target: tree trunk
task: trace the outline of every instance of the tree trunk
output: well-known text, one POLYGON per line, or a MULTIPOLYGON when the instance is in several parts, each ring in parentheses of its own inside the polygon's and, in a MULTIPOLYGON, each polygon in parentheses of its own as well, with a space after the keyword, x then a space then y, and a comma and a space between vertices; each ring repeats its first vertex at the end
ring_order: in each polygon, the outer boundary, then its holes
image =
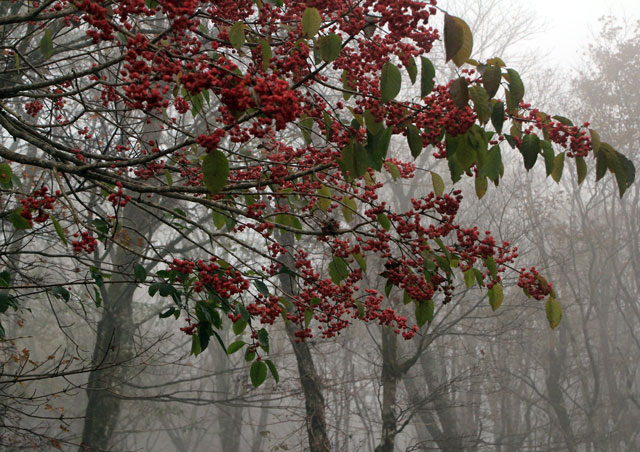
POLYGON ((393 452, 397 430, 397 419, 394 410, 396 399, 398 380, 400 376, 397 363, 397 335, 391 328, 382 327, 382 373, 381 377, 383 389, 382 418, 382 433, 380 441, 374 452, 393 452))
MULTIPOLYGON (((121 402, 116 393, 126 380, 129 362, 133 357, 133 335, 134 331, 133 310, 133 298, 136 287, 133 281, 133 265, 138 262, 138 257, 125 249, 116 246, 113 252, 113 274, 107 286, 102 286, 103 310, 101 320, 98 322, 92 364, 95 368, 89 375, 87 390, 88 399, 80 451, 109 451, 111 439, 116 427, 120 410, 121 402)), ((147 231, 149 226, 148 219, 140 209, 128 204, 122 216, 125 228, 120 233, 118 239, 137 251, 142 249, 145 243, 143 231, 147 231)))
MULTIPOLYGON (((325 405, 322 384, 316 370, 308 343, 299 341, 294 335, 298 328, 290 322, 286 322, 286 331, 294 351, 305 401, 306 423, 310 452, 331 452, 331 447, 327 432, 325 413, 325 405)), ((291 253, 294 246, 294 238, 292 233, 280 233, 279 243, 290 252, 281 256, 281 262, 289 268, 296 268, 291 253)), ((286 294, 294 295, 296 288, 294 277, 290 274, 282 273, 280 277, 281 290, 286 294)))
MULTIPOLYGON (((132 358, 131 344, 133 332, 132 301, 135 285, 128 281, 119 281, 120 277, 114 274, 112 283, 107 290, 103 291, 104 311, 97 327, 97 333, 92 362, 96 369, 90 372, 87 390, 88 400, 80 450, 85 451, 102 451, 109 450, 109 443, 117 422, 121 402, 114 393, 126 378, 126 362, 132 358)), ((131 260, 131 256, 127 256, 121 251, 117 251, 117 268, 125 273, 131 273, 132 262, 126 263, 127 257, 131 260)))

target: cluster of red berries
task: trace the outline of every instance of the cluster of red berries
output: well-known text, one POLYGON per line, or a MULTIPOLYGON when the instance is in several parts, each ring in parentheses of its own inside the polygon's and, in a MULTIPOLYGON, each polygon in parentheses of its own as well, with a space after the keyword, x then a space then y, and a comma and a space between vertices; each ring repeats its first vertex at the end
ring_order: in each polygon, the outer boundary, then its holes
POLYGON ((119 180, 116 184, 118 190, 114 193, 109 194, 108 199, 114 207, 119 207, 117 206, 124 207, 131 199, 131 195, 125 195, 123 191, 123 185, 119 180))
POLYGON ((50 215, 47 211, 53 210, 55 202, 60 195, 60 191, 56 191, 55 196, 48 195, 48 187, 43 185, 39 190, 35 190, 29 197, 21 200, 22 208, 20 212, 22 217, 29 221, 30 227, 33 227, 33 222, 38 223, 43 223, 48 220, 50 215), (33 216, 33 211, 37 211, 37 215, 33 216))
POLYGON ((90 253, 97 249, 98 241, 87 231, 83 231, 81 234, 77 233, 72 234, 75 237, 80 239, 72 241, 72 245, 75 253, 79 253, 83 251, 90 253))

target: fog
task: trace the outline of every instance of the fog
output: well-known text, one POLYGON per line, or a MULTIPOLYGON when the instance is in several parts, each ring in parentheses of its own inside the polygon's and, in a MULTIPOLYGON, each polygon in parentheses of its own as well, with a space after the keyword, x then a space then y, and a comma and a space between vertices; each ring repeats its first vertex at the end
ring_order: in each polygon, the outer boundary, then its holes
MULTIPOLYGON (((493 312, 484 291, 458 277, 452 302, 435 304, 434 318, 407 341, 388 328, 356 321, 334 338, 315 337, 300 344, 280 319, 269 329, 270 359, 278 369, 279 383, 270 374, 261 386, 253 388, 244 351, 227 355, 214 339, 200 356, 191 355, 191 338, 180 331, 184 319, 159 318, 172 304, 134 283, 102 288, 79 284, 73 293, 82 303, 33 290, 28 310, 6 312, 2 320, 8 340, 0 342, 0 447, 4 450, 82 450, 80 443, 89 437, 105 451, 208 451, 241 452, 294 451, 376 452, 413 451, 640 451, 640 187, 636 181, 621 198, 614 178, 609 175, 596 182, 596 162, 590 156, 587 179, 580 184, 573 159, 567 159, 562 180, 557 184, 540 164, 525 174, 520 153, 511 149, 512 160, 503 160, 505 177, 478 201, 473 183, 445 181, 446 190, 461 189, 464 196, 459 222, 491 230, 498 241, 507 241, 519 247, 517 265, 534 266, 552 284, 563 309, 560 326, 550 329, 543 302, 528 297, 517 284, 519 267, 505 271, 503 306, 493 312), (132 340, 111 356, 95 360, 96 343, 109 350, 117 329, 129 331, 132 340), (98 295, 124 301, 118 308, 99 306, 98 295), (314 407, 324 406, 324 418, 310 414, 314 407), (87 392, 98 394, 88 404, 87 392)), ((563 56, 545 58, 537 28, 551 30, 542 13, 530 21, 527 16, 482 15, 486 8, 505 9, 506 2, 467 1, 456 13, 472 24, 478 59, 504 54, 519 67, 528 90, 524 100, 600 130, 600 137, 640 166, 640 89, 636 72, 640 62, 640 21, 615 16, 594 25, 602 39, 583 43, 581 58, 561 66, 563 56), (508 43, 492 33, 502 27, 517 37, 508 43), (533 28, 517 38, 526 22, 533 28)), ((385 194, 390 202, 407 205, 410 197, 432 191, 431 171, 448 175, 446 164, 436 164, 426 150, 416 161, 416 178, 394 182, 389 175, 385 194)), ((23 257, 24 272, 37 272, 41 281, 83 278, 67 260, 54 269, 41 267, 36 256, 23 257)), ((140 211, 127 211, 140 237, 168 234, 140 211)), ((382 264, 369 263, 362 286, 385 292, 382 264)), ((404 306, 402 292, 396 288, 388 296, 390 303, 411 319, 415 316, 413 304, 404 306)), ((225 328, 220 338, 226 345, 250 337, 225 328)), ((403 137, 394 137, 392 149, 408 154, 403 137)), ((437 67, 438 77, 448 77, 454 66, 437 67)), ((327 268, 329 256, 317 255, 318 268, 327 268)), ((257 268, 262 264, 258 256, 241 256, 257 268)), ((189 238, 207 247, 207 238, 194 235, 189 238)), ((5 254, 16 252, 7 241, 5 254)), ((236 254, 228 241, 230 261, 236 254)))

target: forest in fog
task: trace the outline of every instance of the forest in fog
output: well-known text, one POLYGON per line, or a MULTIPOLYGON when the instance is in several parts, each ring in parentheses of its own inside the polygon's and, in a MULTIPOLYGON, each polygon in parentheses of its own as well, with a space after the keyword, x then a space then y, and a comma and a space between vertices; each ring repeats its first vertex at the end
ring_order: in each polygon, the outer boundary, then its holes
MULTIPOLYGON (((444 30, 429 54, 437 86, 464 79, 473 127, 510 136, 484 140, 502 157, 492 177, 479 154, 457 173, 451 159, 433 157, 455 138, 448 128, 431 135, 424 123, 394 123, 394 99, 425 99, 425 59, 416 81, 402 48, 392 48, 403 74, 399 94, 384 85, 397 70, 369 58, 357 83, 368 83, 368 71, 384 71, 367 98, 384 100, 374 106, 349 95, 366 88, 348 80, 339 55, 353 43, 347 29, 356 22, 313 24, 314 13, 329 15, 317 1, 297 12, 302 24, 285 29, 301 38, 288 46, 281 29, 267 34, 248 9, 277 10, 282 1, 201 2, 242 13, 165 37, 161 13, 123 12, 103 2, 46 1, 47 8, 20 1, 0 2, 0 229, 0 450, 243 452, 300 451, 318 452, 517 451, 623 452, 640 449, 640 187, 633 181, 640 140, 640 20, 606 16, 577 68, 545 66, 544 51, 531 44, 544 27, 531 13, 499 0, 449 1, 447 15, 463 18, 473 36, 472 59, 461 66, 444 30), (190 32, 216 51, 213 67, 226 74, 264 74, 306 45, 318 46, 312 81, 296 79, 295 61, 278 65, 281 77, 251 87, 244 96, 215 83, 196 96, 186 70, 205 72, 190 32), (458 194, 463 196, 447 246, 415 249, 401 228, 411 223, 393 212, 419 211, 416 200, 458 194), (360 145, 338 137, 349 125, 369 146, 388 130, 386 158, 360 169, 357 155, 349 166, 343 150, 333 168, 320 158, 327 147, 360 145), (533 127, 544 110, 565 130, 582 130, 612 158, 572 155, 574 135, 566 146, 533 127), (182 57, 171 45, 184 50, 184 62, 167 79, 182 79, 162 91, 163 74, 151 79, 145 99, 133 88, 137 61, 155 62, 166 51, 165 67, 182 57), (405 279, 414 276, 413 261, 399 259, 410 249, 436 267, 414 287, 434 287, 431 299, 422 301, 396 268, 407 267, 405 279), (480 110, 474 73, 495 66, 502 89, 483 100, 493 114, 480 110), (497 57, 518 70, 527 91, 495 119, 496 99, 516 92, 516 74, 490 59, 497 57), (282 80, 304 93, 305 113, 268 110, 291 100, 282 80), (539 144, 529 165, 524 145, 536 132, 552 149, 548 155, 539 144), (392 242, 387 255, 370 244, 388 232, 392 242), (347 292, 359 300, 338 311, 336 296, 347 292), (132 59, 129 52, 143 35, 152 37, 132 59), (467 248, 461 236, 478 234, 478 244, 467 248), (481 253, 483 245, 495 248, 494 260, 481 253), (82 66, 87 60, 104 72, 94 73, 82 66), (277 177, 274 163, 291 166, 277 177), (379 310, 363 300, 370 301, 380 293, 379 310), (288 186, 299 175, 307 185, 288 186), (487 230, 496 241, 481 242, 487 230)), ((394 21, 376 25, 377 15, 366 15, 359 35, 363 40, 394 33, 394 21)), ((138 8, 161 6, 171 20, 181 16, 180 2, 147 0, 138 8)), ((426 217, 433 227, 444 227, 444 209, 426 217)), ((438 9, 432 24, 440 28, 444 14, 438 9)))

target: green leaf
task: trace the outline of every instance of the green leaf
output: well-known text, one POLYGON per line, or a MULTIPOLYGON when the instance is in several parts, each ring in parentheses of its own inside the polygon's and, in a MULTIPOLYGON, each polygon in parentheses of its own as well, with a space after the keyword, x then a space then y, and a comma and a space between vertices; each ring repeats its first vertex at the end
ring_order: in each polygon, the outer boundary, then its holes
MULTIPOLYGON (((102 301, 103 301, 101 296, 100 291, 97 287, 93 286, 95 298, 94 301, 96 307, 99 308, 101 307, 102 301)), ((179 312, 178 310, 178 314, 179 316, 179 312)))
POLYGON ((383 213, 381 213, 377 215, 377 220, 383 228, 385 231, 389 231, 391 227, 391 224, 389 219, 387 215, 383 213))
POLYGON ((473 102, 475 109, 481 124, 486 124, 489 119, 490 115, 489 110, 489 96, 486 90, 481 86, 475 86, 469 87, 469 93, 473 102))
POLYGON ((363 255, 359 253, 354 253, 356 254, 352 254, 359 266, 362 270, 364 272, 366 272, 367 268, 367 264, 365 259, 363 255))
POLYGON ((198 356, 202 351, 199 335, 195 334, 192 337, 192 341, 191 354, 195 356, 198 356))
POLYGON ((433 300, 428 300, 426 301, 420 301, 416 303, 415 316, 416 314, 416 320, 418 327, 422 327, 425 323, 433 321, 434 309, 434 304, 433 300))
POLYGON ((222 229, 226 224, 226 215, 225 215, 220 212, 216 210, 212 210, 212 218, 214 225, 217 229, 222 229))
POLYGON ((481 287, 482 287, 484 278, 484 276, 482 272, 476 268, 471 269, 473 270, 476 280, 477 284, 481 287))
POLYGON ((572 121, 564 116, 556 115, 551 118, 567 126, 572 126, 574 125, 572 121))
POLYGON ((491 122, 494 128, 497 133, 502 133, 502 128, 504 121, 505 115, 505 111, 504 102, 498 101, 493 104, 491 115, 491 122))
POLYGON ((384 64, 382 69, 380 81, 381 102, 387 102, 395 98, 398 94, 400 92, 402 79, 401 73, 397 66, 389 62, 384 64))
POLYGON ((465 271, 463 275, 465 284, 467 288, 468 288, 472 287, 476 280, 476 278, 475 273, 473 268, 471 268, 466 271, 465 271))
POLYGON ((490 117, 489 102, 489 96, 484 88, 480 86, 472 86, 469 90, 470 96, 473 101, 476 113, 479 120, 481 124, 485 124, 489 121, 490 117))
POLYGON ((517 71, 513 69, 507 69, 509 86, 509 93, 512 106, 517 109, 519 104, 523 98, 525 93, 525 89, 522 81, 517 71))
POLYGON ((391 281, 387 279, 385 285, 384 292, 386 297, 389 298, 391 292, 394 286, 394 285, 391 281))
POLYGON ((454 103, 457 107, 461 109, 468 105, 469 96, 469 92, 466 78, 460 77, 452 82, 449 89, 450 95, 454 103))
POLYGON ((320 209, 324 211, 328 210, 332 203, 332 194, 330 189, 326 185, 322 185, 320 189, 317 190, 318 199, 317 203, 320 209))
POLYGON ((11 295, 5 291, 1 291, 0 294, 0 313, 5 313, 8 309, 10 307, 14 309, 15 312, 19 307, 18 301, 15 296, 11 295))
POLYGON ((269 291, 266 285, 263 281, 258 280, 254 280, 254 285, 259 292, 266 297, 270 296, 269 295, 269 291))
POLYGON ((464 64, 471 54, 473 45, 473 40, 471 31, 468 25, 462 19, 445 13, 444 30, 444 41, 446 56, 446 61, 452 60, 459 67, 464 64))
POLYGON ((52 35, 50 30, 47 27, 41 39, 39 44, 42 55, 45 60, 49 59, 53 53, 53 48, 52 35))
POLYGON ((329 274, 331 279, 334 284, 338 285, 345 279, 349 276, 349 270, 348 266, 346 262, 343 258, 339 257, 335 257, 329 265, 329 274))
POLYGON ((490 148, 485 156, 479 175, 485 176, 495 183, 499 180, 501 170, 502 166, 501 153, 499 145, 495 145, 490 148))
POLYGON ((70 293, 68 290, 61 286, 56 286, 51 290, 52 296, 53 294, 56 298, 61 299, 67 302, 70 300, 70 293))
POLYGON ((260 43, 262 62, 262 69, 267 70, 270 66, 270 61, 272 57, 272 51, 271 47, 269 43, 266 39, 260 39, 259 43, 260 43))
POLYGON ((32 228, 32 227, 29 221, 21 215, 24 207, 19 207, 11 212, 8 218, 11 223, 15 229, 20 230, 24 230, 32 228))
POLYGON ((63 229, 55 217, 51 216, 51 220, 55 230, 58 236, 65 246, 68 244, 66 237, 65 237, 63 229))
MULTIPOLYGON (((367 140, 366 151, 368 159, 368 166, 377 171, 381 170, 388 151, 391 137, 394 128, 390 126, 379 133, 373 136, 367 133, 367 140)), ((355 142, 353 147, 357 150, 362 146, 359 142, 355 142)))
POLYGON ((314 122, 313 118, 309 117, 302 117, 298 123, 300 129, 304 139, 306 145, 312 144, 312 136, 311 134, 314 122))
POLYGON ((602 150, 597 154, 596 167, 596 181, 599 181, 606 174, 607 166, 608 166, 607 159, 607 155, 606 151, 602 150))
POLYGON ((445 186, 444 182, 440 175, 432 171, 431 170, 431 175, 433 190, 436 196, 442 196, 444 192, 445 186))
POLYGON ((435 85, 434 76, 435 78, 435 69, 432 63, 429 59, 425 57, 421 57, 421 97, 424 97, 431 93, 435 85))
POLYGON ((554 157, 553 163, 553 169, 551 173, 552 179, 557 183, 559 183, 561 179, 564 166, 565 157, 565 153, 563 152, 554 157))
POLYGON ((490 305, 493 311, 495 311, 500 307, 502 303, 504 298, 502 286, 497 282, 488 292, 489 299, 490 305))
POLYGON ((477 195, 478 199, 480 199, 485 195, 488 188, 488 181, 486 177, 478 175, 474 179, 474 183, 476 195, 477 195))
POLYGON ((230 355, 240 350, 246 344, 243 340, 239 340, 234 342, 227 347, 227 354, 230 355))
POLYGON ((100 218, 95 218, 92 222, 95 228, 99 233, 98 239, 100 240, 104 240, 109 230, 109 223, 108 223, 104 220, 100 218))
POLYGON ((372 135, 376 135, 384 128, 384 124, 381 122, 377 122, 370 110, 365 110, 363 116, 367 130, 372 135))
POLYGON ((167 169, 165 169, 164 172, 165 177, 167 181, 168 186, 172 186, 173 184, 173 178, 171 172, 167 169))
POLYGON ((609 156, 608 161, 609 167, 614 173, 619 190, 620 197, 622 197, 627 189, 633 181, 635 176, 635 168, 632 162, 625 156, 617 151, 614 150, 609 156))
POLYGON ((248 324, 247 321, 243 320, 244 319, 240 319, 236 321, 232 324, 232 329, 235 335, 239 335, 243 333, 248 324))
POLYGON ((406 67, 411 81, 412 86, 416 81, 417 77, 417 66, 413 57, 410 57, 409 61, 406 67))
POLYGON ((460 141, 458 146, 453 157, 461 169, 464 171, 468 170, 476 161, 476 152, 474 148, 471 144, 466 138, 460 141))
POLYGON ((161 312, 159 314, 159 318, 167 318, 173 315, 175 315, 176 311, 179 315, 179 311, 174 307, 171 307, 166 310, 167 311, 161 312))
POLYGON ((261 328, 258 332, 258 340, 261 347, 268 353, 269 351, 269 335, 266 329, 265 328, 261 328))
POLYGON ((191 113, 194 118, 195 118, 202 109, 203 105, 203 96, 200 92, 196 95, 189 95, 187 99, 189 100, 192 106, 191 113))
POLYGON ((385 164, 388 171, 391 175, 394 181, 395 181, 401 177, 401 173, 398 167, 395 163, 389 161, 385 163, 385 164))
POLYGON ((488 94, 489 98, 493 98, 496 94, 500 86, 501 80, 501 69, 497 66, 490 65, 486 67, 482 75, 483 82, 482 83, 488 94))
POLYGON ((489 256, 485 258, 484 262, 486 266, 489 271, 492 278, 494 281, 497 277, 497 265, 493 257, 489 256))
POLYGON ((5 288, 6 288, 10 287, 11 283, 12 280, 11 275, 7 270, 3 270, 5 271, 0 272, 0 287, 5 288))
POLYGON ((260 386, 265 380, 267 375, 268 368, 266 364, 262 361, 256 361, 251 365, 250 372, 250 379, 253 386, 256 387, 260 386))
POLYGON ((523 155, 525 168, 529 170, 534 166, 539 154, 540 150, 540 140, 537 135, 533 134, 528 134, 523 138, 520 150, 521 154, 523 155))
POLYGON ((163 282, 157 282, 150 285, 148 290, 149 296, 153 296, 158 292, 160 296, 165 297, 177 293, 177 291, 171 284, 163 282))
POLYGON ((271 360, 264 360, 264 361, 268 367, 269 370, 273 377, 275 382, 278 383, 279 381, 279 375, 277 370, 274 364, 271 360))
POLYGON ((302 18, 302 32, 305 37, 310 38, 314 37, 318 32, 322 23, 322 19, 320 14, 317 8, 313 7, 307 7, 303 13, 302 18))
MULTIPOLYGON (((112 276, 110 275, 106 275, 102 273, 99 269, 93 266, 90 266, 90 271, 91 275, 94 280, 96 285, 100 287, 103 287, 105 277, 109 278, 112 276)), ((155 290, 156 292, 160 289, 159 285, 155 290)), ((162 296, 166 296, 166 294, 161 294, 162 296)), ((161 285, 163 283, 157 283, 161 285)), ((168 286, 171 288, 172 290, 172 286, 168 286)), ((150 295, 152 295, 153 296, 154 295, 150 293, 150 295)))
POLYGON ((592 143, 592 147, 594 155, 597 155, 599 151, 600 147, 601 140, 600 136, 597 131, 593 130, 594 129, 589 129, 591 139, 592 143))
POLYGON ((239 21, 233 24, 228 33, 230 44, 236 49, 240 49, 245 43, 245 37, 244 26, 243 22, 239 21))
POLYGON ((6 163, 2 163, 4 164, 0 164, 0 185, 8 189, 12 187, 12 182, 11 182, 13 174, 10 165, 6 163))
POLYGON ((545 164, 547 178, 551 174, 554 168, 554 153, 552 145, 549 141, 545 140, 540 142, 542 150, 545 164))
POLYGON ((368 170, 368 157, 367 153, 361 144, 357 142, 351 142, 342 149, 341 156, 341 162, 345 170, 348 171, 351 178, 356 178, 361 176, 368 170))
POLYGON ((304 311, 304 323, 306 329, 310 324, 313 319, 315 313, 313 309, 309 308, 304 311))
POLYGON ((353 215, 357 210, 357 206, 355 200, 352 198, 347 197, 343 197, 342 202, 343 206, 342 211, 344 218, 347 223, 351 223, 353 220, 353 215))
POLYGON ((329 35, 320 37, 318 44, 320 48, 320 53, 322 58, 325 62, 329 63, 336 60, 340 55, 342 48, 342 40, 340 36, 334 33, 330 33, 329 35))
POLYGON ((409 124, 406 129, 407 133, 407 139, 410 150, 413 157, 416 158, 419 156, 423 149, 423 140, 419 130, 415 125, 409 124))
POLYGON ((553 297, 550 297, 545 304, 545 308, 547 319, 551 328, 551 329, 555 329, 559 324, 561 320, 562 316, 562 311, 560 303, 553 297))
POLYGON ((352 95, 352 92, 356 91, 356 87, 352 80, 348 77, 348 73, 344 69, 341 76, 341 78, 343 89, 343 98, 345 101, 349 100, 352 95))
POLYGON ((136 282, 145 282, 147 277, 147 272, 144 266, 138 263, 137 262, 134 266, 134 277, 136 282))
POLYGON ((578 155, 575 159, 576 163, 576 167, 578 180, 578 185, 583 184, 581 183, 585 180, 587 173, 587 166, 584 157, 578 155))
POLYGON ((203 182, 212 195, 218 194, 223 189, 227 182, 229 171, 229 163, 224 153, 218 150, 213 150, 208 153, 202 162, 203 182))

